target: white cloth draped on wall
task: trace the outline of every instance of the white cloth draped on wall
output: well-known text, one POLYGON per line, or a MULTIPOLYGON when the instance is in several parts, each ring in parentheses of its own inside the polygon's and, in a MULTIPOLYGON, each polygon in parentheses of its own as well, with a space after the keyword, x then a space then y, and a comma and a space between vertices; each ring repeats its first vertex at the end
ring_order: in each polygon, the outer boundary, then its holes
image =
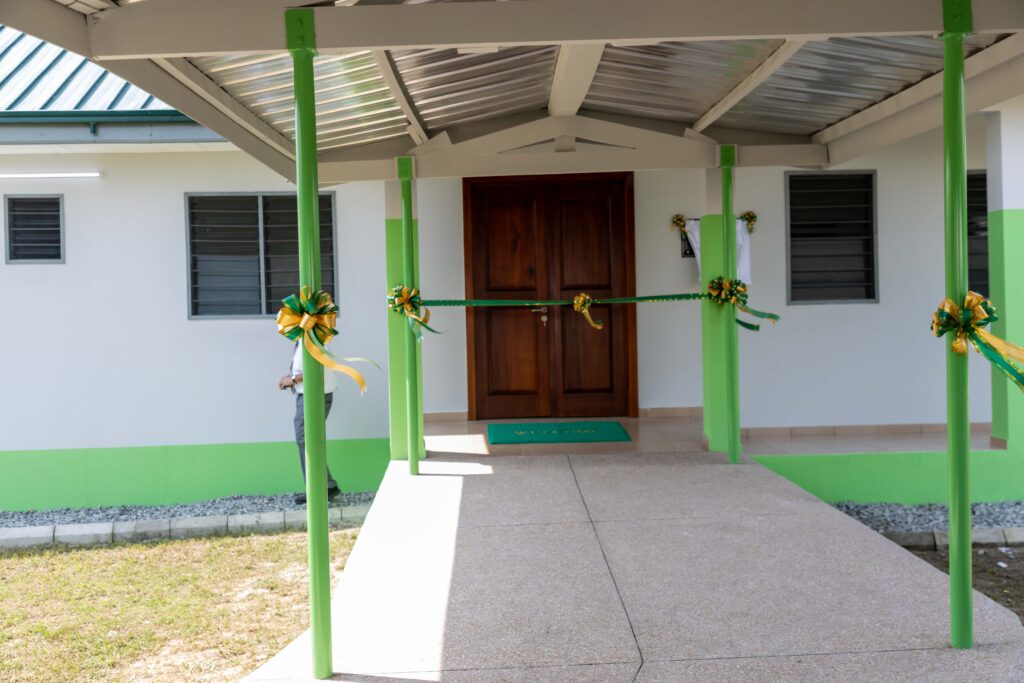
MULTIPOLYGON (((751 284, 750 246, 750 235, 743 220, 737 219, 736 224, 737 264, 737 278, 749 285, 751 284)), ((697 263, 698 277, 703 281, 700 275, 700 219, 687 219, 685 222, 688 239, 693 249, 697 263)))

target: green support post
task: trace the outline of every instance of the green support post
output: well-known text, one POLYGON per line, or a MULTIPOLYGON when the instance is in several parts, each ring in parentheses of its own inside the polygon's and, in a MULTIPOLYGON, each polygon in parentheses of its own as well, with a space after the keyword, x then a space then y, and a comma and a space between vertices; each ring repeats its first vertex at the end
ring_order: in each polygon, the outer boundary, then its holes
MULTIPOLYGON (((724 343, 725 357, 727 431, 727 441, 730 464, 735 464, 739 462, 742 450, 740 419, 739 384, 738 329, 736 322, 736 310, 734 306, 725 306, 726 319, 724 343)), ((737 275, 737 259, 736 222, 733 206, 733 175, 736 162, 736 146, 723 144, 720 148, 720 166, 722 174, 722 220, 724 233, 725 259, 725 276, 729 279, 735 279, 737 275)))
MULTIPOLYGON (((727 383, 725 345, 722 341, 726 333, 727 323, 725 307, 704 299, 701 303, 701 339, 703 390, 703 428, 707 449, 716 452, 728 451, 728 436, 727 383)), ((726 272, 726 255, 720 214, 707 214, 700 219, 700 258, 701 290, 705 290, 712 280, 726 272)))
MULTIPOLYGON (((325 425, 324 368, 303 349, 303 376, 308 524, 308 547, 313 673, 318 680, 329 679, 333 673, 330 610, 330 578, 327 504, 326 429, 325 425)), ((295 112, 295 140, 300 286, 310 286, 315 292, 321 288, 317 146, 313 61, 316 51, 313 11, 308 9, 294 9, 285 11, 287 45, 293 61, 295 112)))
MULTIPOLYGON (((970 0, 943 0, 944 28, 943 115, 944 137, 945 295, 962 307, 968 288, 966 128, 964 58, 964 37, 973 30, 970 0)), ((957 353, 946 343, 949 486, 949 554, 951 643, 954 648, 967 649, 973 646, 971 520, 969 485, 970 434, 968 396, 968 357, 957 353)))
MULTIPOLYGON (((405 361, 406 369, 405 384, 407 449, 410 475, 419 475, 420 446, 422 439, 421 426, 422 422, 419 381, 418 344, 413 327, 406 325, 405 361)), ((414 175, 413 158, 400 156, 397 160, 397 168, 401 191, 402 221, 402 238, 401 242, 403 258, 402 270, 404 283, 411 287, 418 287, 416 260, 416 233, 413 219, 412 196, 412 183, 414 175)))

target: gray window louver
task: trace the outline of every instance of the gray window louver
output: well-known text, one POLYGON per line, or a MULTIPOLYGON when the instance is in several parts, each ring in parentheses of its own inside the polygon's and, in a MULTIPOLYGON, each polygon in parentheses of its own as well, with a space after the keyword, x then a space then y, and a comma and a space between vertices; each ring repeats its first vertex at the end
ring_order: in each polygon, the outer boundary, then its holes
POLYGON ((59 194, 48 196, 5 196, 6 232, 6 260, 10 263, 60 263, 64 262, 63 229, 63 199, 59 194))
POLYGON ((795 303, 860 302, 877 301, 875 178, 874 173, 824 173, 808 174, 792 173, 787 175, 789 262, 789 301, 795 303))
MULTIPOLYGON (((282 298, 299 290, 296 199, 294 195, 274 194, 240 195, 191 195, 187 197, 188 208, 190 277, 190 312, 192 316, 258 316, 276 314, 282 298)), ((333 195, 325 194, 320 196, 321 261, 323 288, 334 295, 333 195)))

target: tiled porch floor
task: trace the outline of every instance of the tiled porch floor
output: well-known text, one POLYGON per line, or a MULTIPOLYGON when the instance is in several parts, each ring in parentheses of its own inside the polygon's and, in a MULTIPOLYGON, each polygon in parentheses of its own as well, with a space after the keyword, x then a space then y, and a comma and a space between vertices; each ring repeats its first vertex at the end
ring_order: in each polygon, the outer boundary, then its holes
MULTIPOLYGON (((863 435, 840 435, 749 437, 743 439, 745 454, 762 455, 929 451, 945 451, 947 438, 943 432, 863 435)), ((428 422, 425 427, 428 455, 508 455, 576 453, 580 447, 574 444, 488 445, 486 437, 488 421, 452 421, 448 422, 428 422)), ((608 443, 588 445, 589 452, 660 452, 673 451, 686 452, 703 450, 702 427, 699 419, 673 417, 669 418, 618 418, 634 441, 626 443, 608 443)), ((970 438, 974 449, 989 449, 990 432, 976 430, 970 438)))
MULTIPOLYGON (((636 441, 626 444, 513 447, 466 453, 483 444, 480 424, 431 425, 432 454, 413 478, 404 462, 392 463, 333 596, 335 680, 356 683, 398 683, 404 681, 606 683, 813 681, 928 681, 1023 681, 1024 629, 1013 613, 975 593, 976 649, 956 652, 948 647, 948 580, 943 573, 757 464, 726 465, 722 456, 694 450, 700 427, 673 421, 626 421, 636 441)), ((309 681, 310 649, 307 633, 247 680, 254 681, 309 681)))

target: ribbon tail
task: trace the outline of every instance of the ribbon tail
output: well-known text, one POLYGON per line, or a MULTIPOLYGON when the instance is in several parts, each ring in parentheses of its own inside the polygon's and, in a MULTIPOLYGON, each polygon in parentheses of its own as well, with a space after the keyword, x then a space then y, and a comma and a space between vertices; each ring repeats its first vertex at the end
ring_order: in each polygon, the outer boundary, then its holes
POLYGON ((736 324, 746 329, 751 331, 756 332, 760 331, 760 325, 752 323, 736 318, 736 324))
POLYGON ((382 372, 381 366, 376 362, 371 359, 363 357, 344 357, 339 360, 347 362, 359 362, 366 363, 373 366, 373 367, 382 372))
POLYGON ((780 316, 776 314, 757 310, 746 306, 740 305, 738 309, 755 317, 768 320, 773 324, 781 320, 780 316))
POLYGON ((973 330, 969 337, 976 350, 997 367, 1009 379, 1024 392, 1024 370, 1016 365, 1013 361, 1024 362, 1024 350, 982 330, 973 330))
POLYGON ((589 310, 583 310, 582 313, 591 327, 598 330, 604 330, 604 325, 603 321, 594 321, 591 316, 589 310))
POLYGON ((305 349, 307 350, 314 359, 326 368, 347 375, 357 383, 360 389, 360 395, 365 394, 366 390, 366 382, 362 375, 355 369, 342 364, 335 359, 323 345, 310 334, 306 334, 303 339, 305 349))

